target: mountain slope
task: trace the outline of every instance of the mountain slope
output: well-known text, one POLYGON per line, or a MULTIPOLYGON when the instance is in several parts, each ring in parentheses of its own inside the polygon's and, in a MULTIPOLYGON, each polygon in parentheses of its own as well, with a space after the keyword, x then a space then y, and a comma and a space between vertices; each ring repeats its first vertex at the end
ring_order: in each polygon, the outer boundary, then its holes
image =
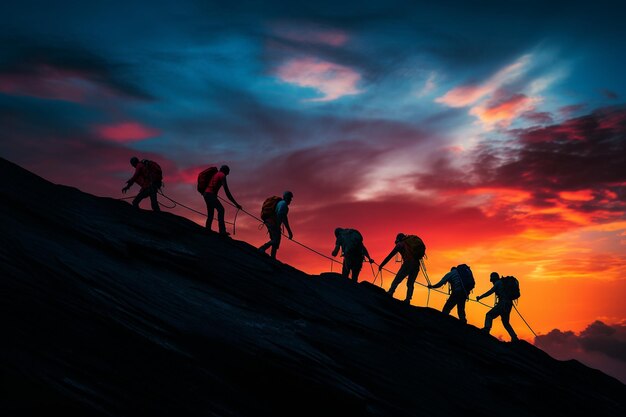
POLYGON ((50 183, 0 158, 0 170, 5 180, 0 186, 0 285, 2 321, 0 414, 5 415, 101 415, 117 416, 160 415, 218 416, 269 415, 347 415, 445 416, 469 411, 484 416, 588 415, 603 416, 626 415, 626 386, 612 378, 575 361, 559 362, 527 343, 503 343, 432 309, 406 306, 369 284, 354 285, 335 274, 309 275, 267 257, 248 244, 206 233, 195 223, 171 214, 135 210, 126 202, 95 197, 72 188, 50 183))

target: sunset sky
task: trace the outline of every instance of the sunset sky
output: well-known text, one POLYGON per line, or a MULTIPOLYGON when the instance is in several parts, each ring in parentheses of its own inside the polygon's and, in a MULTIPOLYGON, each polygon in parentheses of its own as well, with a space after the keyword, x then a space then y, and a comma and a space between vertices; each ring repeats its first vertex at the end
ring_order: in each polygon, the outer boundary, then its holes
MULTIPOLYGON (((518 276, 521 286, 520 312, 539 337, 537 344, 560 359, 577 357, 626 381, 626 66, 624 13, 615 2, 529 1, 429 2, 387 0, 383 2, 179 1, 13 2, 0 12, 0 155, 50 180, 102 196, 121 198, 121 188, 134 171, 128 162, 132 155, 156 160, 164 168, 165 194, 204 213, 204 202, 195 189, 196 173, 210 165, 230 165, 229 189, 246 210, 258 216, 263 199, 289 189, 295 194, 289 216, 295 240, 329 255, 334 246, 333 229, 339 226, 359 229, 373 258, 379 262, 390 252, 397 232, 421 235, 427 246, 427 268, 431 281, 439 280, 454 264, 469 263, 478 281, 474 296, 489 289, 489 272, 518 276)), ((331 270, 330 262, 285 239, 277 257, 311 274, 331 270)), ((268 239, 257 221, 239 213, 235 238, 259 245, 268 239)), ((481 327, 488 307, 469 303, 468 322, 481 327)), ((521 337, 533 342, 533 334, 515 312, 511 322, 521 337)), ((412 304, 426 306, 427 292, 418 286, 412 304)), ((440 309, 447 296, 431 293, 428 306, 440 309)), ((203 224, 204 218, 182 208, 169 210, 203 224)), ((508 340, 498 318, 492 333, 508 340)), ((233 221, 235 210, 227 206, 226 220, 233 221)), ((366 264, 362 279, 374 279, 366 264)), ((393 274, 384 273, 384 285, 388 288, 393 274)), ((400 286, 396 297, 404 298, 405 285, 400 286)), ((399 264, 391 261, 388 269, 395 271, 399 264)))

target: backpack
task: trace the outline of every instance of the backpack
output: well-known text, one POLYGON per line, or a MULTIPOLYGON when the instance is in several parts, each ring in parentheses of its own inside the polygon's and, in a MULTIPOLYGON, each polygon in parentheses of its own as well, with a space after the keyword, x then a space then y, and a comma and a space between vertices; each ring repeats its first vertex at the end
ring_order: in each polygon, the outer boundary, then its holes
POLYGON ((420 237, 413 235, 408 235, 404 240, 406 247, 406 254, 413 258, 418 260, 424 257, 426 248, 424 243, 420 237))
POLYGON ((209 167, 198 174, 197 183, 197 191, 202 194, 204 193, 211 179, 218 171, 217 167, 209 167))
POLYGON ((359 250, 362 254, 363 241, 363 237, 357 230, 351 229, 344 229, 342 234, 342 238, 344 250, 344 257, 348 254, 359 254, 359 250))
POLYGON ((283 198, 276 196, 271 196, 266 199, 263 203, 261 211, 261 219, 265 222, 268 220, 276 220, 276 209, 277 205, 283 198))
POLYGON ((163 177, 162 170, 158 163, 150 160, 144 159, 142 162, 146 168, 149 178, 151 183, 162 183, 163 177))
POLYGON ((472 271, 468 265, 464 264, 461 264, 456 267, 457 272, 459 275, 461 280, 462 286, 468 296, 475 286, 475 282, 472 271))
POLYGON ((520 295, 519 281, 515 277, 511 276, 506 276, 501 278, 505 295, 511 300, 515 300, 519 298, 521 294, 520 295))

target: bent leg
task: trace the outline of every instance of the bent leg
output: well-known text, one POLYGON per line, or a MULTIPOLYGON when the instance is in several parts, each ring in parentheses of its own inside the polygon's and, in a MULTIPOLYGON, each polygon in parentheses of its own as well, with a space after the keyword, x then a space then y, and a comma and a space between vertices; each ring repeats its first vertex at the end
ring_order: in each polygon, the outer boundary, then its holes
POLYGON ((497 303, 490 311, 486 313, 485 320, 485 324, 483 329, 488 331, 489 332, 492 326, 493 320, 502 314, 502 303, 497 303))
POLYGON ((457 302, 457 311, 459 320, 464 323, 467 323, 466 315, 465 310, 466 298, 465 293, 459 294, 459 298, 457 302))
POLYGON ((450 313, 452 309, 455 305, 456 303, 452 295, 447 299, 442 309, 442 312, 445 314, 450 314, 450 313))
POLYGON ((342 266, 342 270, 341 274, 344 278, 348 278, 350 273, 349 265, 348 262, 344 256, 344 258, 342 266))
POLYGON ((512 302, 507 302, 507 304, 503 310, 501 317, 503 326, 507 331, 511 337, 512 341, 514 341, 519 340, 515 332, 510 324, 510 314, 512 307, 512 302))
POLYGON ((218 214, 219 233, 224 234, 226 233, 225 218, 225 211, 224 207, 221 203, 217 198, 217 196, 216 195, 214 205, 215 203, 215 208, 218 214))
POLYGON ((414 285, 418 275, 419 271, 419 261, 409 261, 409 272, 407 282, 407 292, 405 302, 410 302, 414 291, 414 285))
POLYGON ((161 212, 160 207, 157 198, 157 189, 155 186, 151 186, 152 192, 150 193, 150 197, 152 210, 156 212, 161 212))
POLYGON ((206 229, 211 230, 212 223, 214 216, 214 208, 212 195, 209 193, 204 193, 203 195, 205 202, 207 206, 207 212, 206 229))
POLYGON ((393 295, 397 287, 408 274, 403 265, 398 272, 391 285, 388 291, 388 294, 393 295))
POLYGON ((132 203, 133 207, 138 208, 141 201, 149 196, 150 196, 150 187, 145 187, 147 188, 142 188, 135 198, 134 199, 132 203))

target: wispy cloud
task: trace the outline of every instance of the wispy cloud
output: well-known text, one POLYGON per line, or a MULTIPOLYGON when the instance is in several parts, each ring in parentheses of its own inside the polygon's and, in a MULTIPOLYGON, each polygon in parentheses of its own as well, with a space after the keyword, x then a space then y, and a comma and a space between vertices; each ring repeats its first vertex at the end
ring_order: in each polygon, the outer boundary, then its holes
POLYGON ((308 101, 332 101, 347 95, 354 95, 361 92, 358 87, 361 77, 359 73, 348 67, 340 65, 327 61, 310 57, 304 58, 295 58, 288 61, 281 65, 276 71, 276 76, 284 82, 297 85, 303 87, 313 88, 323 94, 323 97, 311 99, 308 101))
POLYGON ((477 85, 467 85, 454 88, 434 101, 445 104, 451 107, 465 107, 474 104, 480 100, 492 94, 504 86, 516 80, 527 70, 531 60, 531 55, 524 55, 513 63, 500 70, 486 81, 477 85))
POLYGON ((0 74, 0 92, 8 95, 27 96, 50 100, 60 100, 79 103, 83 102, 90 98, 101 96, 114 96, 114 91, 90 79, 89 74, 74 70, 70 70, 46 65, 42 65, 25 73, 10 73, 0 74))
POLYGON ((437 75, 435 72, 431 72, 425 82, 423 86, 417 94, 417 97, 422 97, 427 95, 433 91, 436 87, 436 83, 437 75))

